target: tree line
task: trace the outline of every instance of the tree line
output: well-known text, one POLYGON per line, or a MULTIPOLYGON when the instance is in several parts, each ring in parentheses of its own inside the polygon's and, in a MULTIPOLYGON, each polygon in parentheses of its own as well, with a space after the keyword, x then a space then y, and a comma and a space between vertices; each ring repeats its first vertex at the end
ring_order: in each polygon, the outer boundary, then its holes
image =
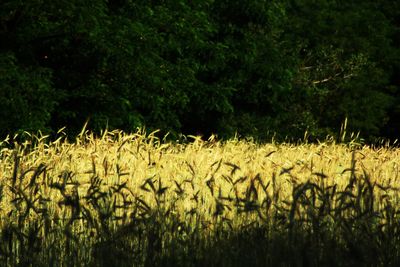
POLYGON ((400 47, 400 5, 399 1, 379 0, 350 1, 332 0, 244 0, 191 0, 151 0, 73 0, 65 1, 31 0, 22 1, 6 0, 0 4, 0 136, 22 131, 43 131, 51 133, 66 125, 70 134, 77 134, 88 119, 90 128, 96 132, 106 128, 133 131, 138 127, 157 129, 174 134, 205 134, 216 133, 222 137, 230 137, 236 133, 262 140, 275 136, 279 138, 302 138, 306 130, 310 138, 322 138, 328 135, 337 136, 343 122, 347 119, 348 131, 358 132, 369 141, 379 136, 394 139, 399 137, 400 121, 400 47))

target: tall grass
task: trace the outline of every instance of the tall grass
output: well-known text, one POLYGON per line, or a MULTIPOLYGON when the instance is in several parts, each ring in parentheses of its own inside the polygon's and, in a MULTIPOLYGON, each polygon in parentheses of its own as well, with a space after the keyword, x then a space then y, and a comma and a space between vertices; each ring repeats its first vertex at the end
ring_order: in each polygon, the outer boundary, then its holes
POLYGON ((399 173, 400 158, 398 149, 351 146, 328 143, 295 145, 287 144, 259 144, 237 140, 219 142, 213 136, 206 142, 195 136, 187 137, 190 142, 168 143, 156 137, 154 133, 147 135, 140 131, 134 134, 125 134, 119 131, 105 132, 98 138, 84 130, 74 142, 69 142, 62 136, 54 142, 48 142, 46 136, 33 136, 23 143, 13 143, 9 138, 1 143, 0 162, 0 266, 278 266, 400 266, 399 173))

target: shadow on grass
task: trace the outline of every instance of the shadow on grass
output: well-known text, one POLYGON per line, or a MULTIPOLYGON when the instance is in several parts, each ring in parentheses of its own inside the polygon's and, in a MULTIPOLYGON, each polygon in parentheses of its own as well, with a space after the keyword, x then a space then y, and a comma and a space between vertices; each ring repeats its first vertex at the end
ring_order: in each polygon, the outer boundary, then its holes
POLYGON ((290 201, 280 199, 278 190, 268 194, 260 176, 251 179, 244 196, 234 199, 215 195, 215 212, 211 220, 195 211, 181 215, 175 205, 177 199, 166 202, 165 197, 168 187, 162 185, 161 180, 155 181, 148 179, 141 188, 152 194, 156 205, 152 206, 131 192, 125 183, 105 187, 100 177, 93 175, 85 195, 79 195, 78 184, 72 172, 62 172, 56 180, 46 176, 46 166, 42 165, 18 175, 19 160, 16 156, 14 176, 0 186, 0 202, 5 201, 5 191, 12 199, 5 202, 13 204, 13 209, 6 214, 1 213, 0 266, 205 266, 400 266, 400 229, 398 192, 396 188, 372 183, 367 172, 356 176, 354 156, 349 171, 348 183, 340 190, 336 184, 327 186, 325 174, 318 174, 317 182, 308 181, 304 183, 294 184, 290 201), (236 225, 223 215, 228 203, 240 219, 236 225), (52 189, 64 198, 57 202, 47 196, 52 189), (259 196, 256 186, 265 190, 264 198, 259 196))

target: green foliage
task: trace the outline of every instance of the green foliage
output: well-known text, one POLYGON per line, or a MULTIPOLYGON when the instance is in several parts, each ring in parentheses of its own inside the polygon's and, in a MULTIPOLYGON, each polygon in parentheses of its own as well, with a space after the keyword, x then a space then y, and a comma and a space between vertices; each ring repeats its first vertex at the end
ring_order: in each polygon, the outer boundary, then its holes
POLYGON ((94 130, 121 128, 129 132, 144 126, 151 130, 159 127, 163 132, 217 134, 227 137, 237 133, 262 139, 269 138, 277 133, 277 137, 301 138, 306 130, 315 138, 338 134, 342 122, 348 117, 349 130, 359 132, 365 137, 381 136, 396 137, 400 84, 396 74, 400 69, 400 49, 395 44, 399 42, 398 4, 393 1, 354 1, 350 2, 298 0, 286 1, 171 1, 104 1, 21 1, 7 0, 1 4, 0 14, 1 96, 2 135, 19 130, 56 129, 67 126, 71 133, 77 133, 89 118, 89 126, 94 130))
POLYGON ((393 62, 399 50, 391 44, 390 32, 393 26, 381 7, 373 1, 368 1, 343 3, 339 1, 313 1, 301 0, 292 2, 287 11, 292 18, 287 26, 287 32, 286 37, 292 45, 298 46, 294 56, 298 58, 297 76, 294 83, 298 90, 304 91, 305 99, 305 109, 312 114, 318 127, 337 131, 344 119, 348 117, 350 129, 354 131, 359 131, 366 136, 378 135, 380 130, 388 120, 387 112, 393 103, 394 95, 390 93, 389 77, 393 74, 388 66, 389 62, 393 62))
POLYGON ((22 130, 36 131, 41 129, 44 130, 50 119, 50 115, 53 110, 55 102, 54 99, 55 98, 51 82, 51 73, 48 69, 40 68, 25 67, 19 65, 15 56, 10 53, 2 53, 0 56, 0 105, 0 135, 6 135, 10 131, 14 132, 22 130))

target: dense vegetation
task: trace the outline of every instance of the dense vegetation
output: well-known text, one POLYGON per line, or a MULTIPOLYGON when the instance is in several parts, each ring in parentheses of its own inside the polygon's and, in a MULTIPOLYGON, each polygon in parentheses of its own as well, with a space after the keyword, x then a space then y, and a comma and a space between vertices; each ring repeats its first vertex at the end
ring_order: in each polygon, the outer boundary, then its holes
POLYGON ((106 128, 132 131, 141 126, 173 133, 217 133, 221 136, 231 136, 236 133, 263 139, 277 133, 279 137, 303 137, 306 129, 312 139, 338 134, 341 125, 347 117, 349 131, 361 132, 361 136, 371 140, 377 136, 399 138, 400 99, 399 86, 400 59, 399 2, 379 0, 353 1, 326 0, 246 1, 209 0, 179 1, 175 0, 141 1, 72 0, 67 1, 29 0, 25 1, 5 0, 0 5, 0 137, 12 132, 41 130, 51 133, 66 125, 71 134, 76 133, 89 118, 89 127, 96 131, 106 128))
POLYGON ((47 142, 47 136, 34 136, 10 149, 5 146, 11 140, 0 142, 0 266, 26 266, 180 266, 184 267, 215 266, 400 266, 400 193, 399 183, 400 149, 384 148, 375 149, 354 143, 346 145, 330 142, 298 145, 277 143, 257 144, 236 139, 220 142, 212 138, 206 142, 197 137, 189 143, 169 143, 142 132, 129 135, 116 131, 103 133, 99 139, 84 131, 72 144, 61 135, 55 142, 47 142))

